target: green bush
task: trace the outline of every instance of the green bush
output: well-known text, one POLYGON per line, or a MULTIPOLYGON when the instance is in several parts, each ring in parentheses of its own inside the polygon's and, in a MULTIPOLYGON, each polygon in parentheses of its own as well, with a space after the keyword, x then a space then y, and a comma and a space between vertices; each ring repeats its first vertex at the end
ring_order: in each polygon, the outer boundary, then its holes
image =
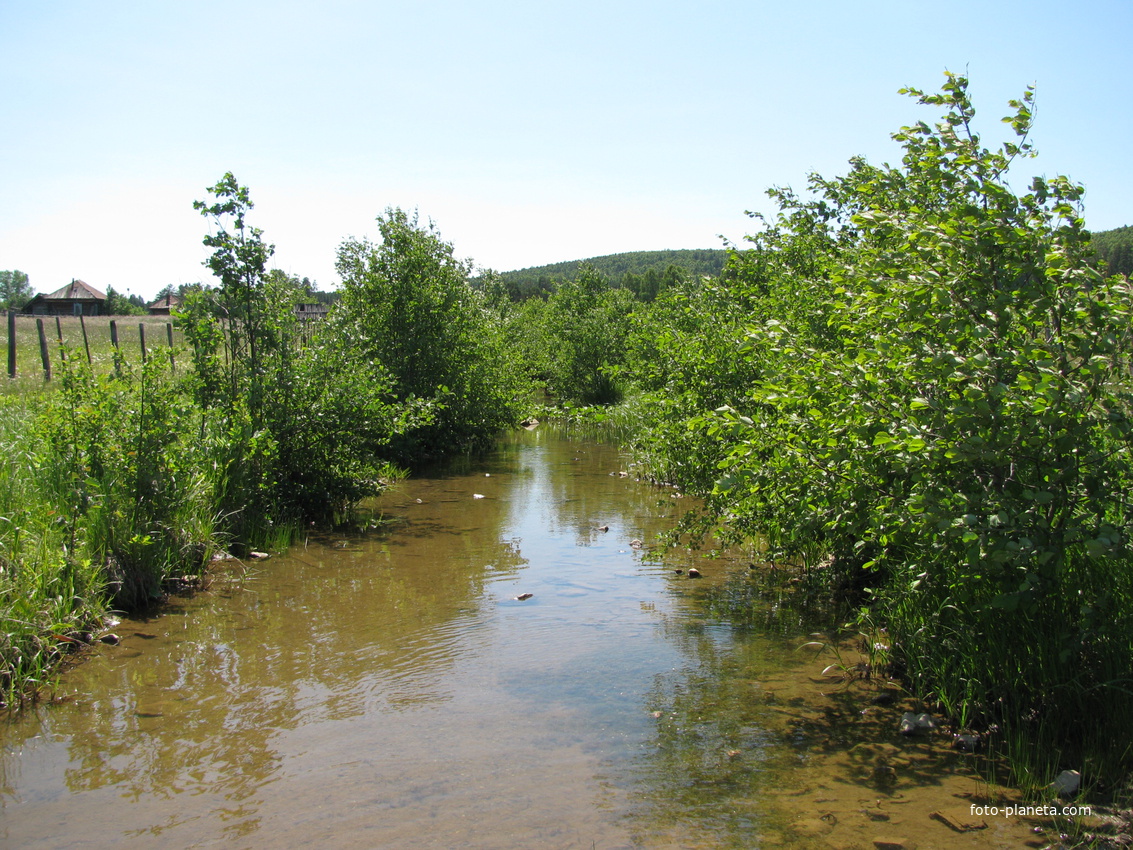
POLYGON ((38 451, 37 464, 45 489, 45 501, 54 507, 69 561, 88 560, 105 573, 109 598, 119 607, 134 609, 162 596, 162 583, 167 576, 199 572, 213 544, 217 480, 206 465, 197 436, 201 429, 200 411, 172 377, 164 358, 152 358, 135 373, 123 367, 118 375, 94 376, 82 359, 73 356, 64 365, 58 390, 46 398, 35 427, 38 451))
POLYGON ((427 227, 401 209, 390 209, 378 219, 381 244, 351 238, 340 246, 337 268, 343 280, 341 308, 332 319, 333 336, 347 357, 357 362, 377 362, 388 374, 394 399, 413 408, 427 403, 434 412, 391 442, 393 458, 406 461, 453 452, 484 448, 501 429, 517 422, 523 385, 503 333, 504 326, 489 300, 469 283, 470 266, 454 257, 452 246, 444 241, 431 222, 427 227))
POLYGON ((635 303, 631 292, 623 289, 610 289, 604 277, 591 267, 583 266, 575 280, 562 283, 543 307, 544 336, 551 342, 546 348, 544 365, 548 388, 558 399, 591 404, 611 404, 620 400, 623 392, 617 378, 624 359, 630 319, 635 303))
POLYGON ((1083 189, 1065 178, 1037 179, 1022 197, 1006 183, 1009 166, 1030 154, 1031 93, 1012 103, 1015 140, 991 151, 980 142, 965 78, 949 75, 941 94, 909 93, 945 113, 933 128, 921 122, 893 135, 905 148, 901 167, 873 166, 857 158, 844 178, 811 177, 808 199, 778 190, 781 212, 738 262, 736 284, 751 301, 753 322, 736 354, 760 374, 741 400, 704 417, 702 431, 726 447, 710 508, 735 527, 764 536, 775 556, 832 557, 831 581, 874 587, 873 622, 888 627, 916 691, 937 700, 962 723, 999 723, 1045 766, 1082 767, 1086 754, 1128 766, 1133 736, 1121 720, 1133 707, 1133 594, 1130 590, 1131 493, 1130 292, 1126 280, 1099 275, 1078 206, 1083 189))

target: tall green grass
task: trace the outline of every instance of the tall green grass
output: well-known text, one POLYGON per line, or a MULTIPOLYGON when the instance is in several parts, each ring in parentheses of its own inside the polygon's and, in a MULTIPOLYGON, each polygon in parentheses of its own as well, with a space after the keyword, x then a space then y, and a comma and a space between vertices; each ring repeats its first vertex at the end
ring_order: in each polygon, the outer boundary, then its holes
POLYGON ((80 639, 76 636, 98 621, 107 608, 102 572, 89 560, 69 549, 65 529, 44 488, 38 469, 38 456, 27 434, 38 412, 36 400, 18 396, 0 396, 0 705, 13 705, 25 691, 42 684, 57 660, 80 639))
POLYGON ((221 539, 217 508, 220 477, 200 412, 183 383, 163 357, 134 368, 120 361, 118 369, 100 375, 72 348, 49 393, 0 394, 0 644, 0 700, 10 705, 43 683, 56 661, 67 651, 85 643, 110 608, 139 609, 162 597, 167 579, 201 571, 221 539))
MULTIPOLYGON (((936 703, 958 726, 982 732, 991 751, 1006 757, 1012 783, 1037 798, 1063 768, 1077 769, 1092 796, 1129 802, 1133 789, 1128 783, 1128 766, 1133 760, 1133 731, 1125 719, 1133 715, 1133 573, 1116 563, 1104 569, 1083 552, 1075 552, 1058 578, 1058 584, 1029 608, 1008 612, 986 602, 972 602, 981 595, 976 588, 967 587, 968 604, 956 604, 946 587, 920 594, 907 593, 894 585, 878 591, 872 617, 884 620, 897 641, 907 679, 927 701, 936 703)), ((978 583, 978 577, 957 577, 957 582, 978 583)))

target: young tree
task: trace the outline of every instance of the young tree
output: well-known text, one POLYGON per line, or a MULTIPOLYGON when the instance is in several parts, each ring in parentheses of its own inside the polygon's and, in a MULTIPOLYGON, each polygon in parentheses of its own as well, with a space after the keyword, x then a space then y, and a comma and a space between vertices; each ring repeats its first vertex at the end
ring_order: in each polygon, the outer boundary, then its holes
POLYGON ((241 390, 241 379, 246 380, 250 407, 254 420, 259 421, 263 398, 263 379, 260 361, 267 321, 267 305, 265 299, 266 264, 274 252, 274 246, 263 241, 261 230, 246 224, 246 216, 254 206, 247 187, 240 186, 232 173, 228 171, 217 184, 207 190, 215 202, 195 201, 193 207, 211 221, 215 229, 203 239, 204 245, 213 249, 213 253, 204 263, 221 282, 216 303, 228 324, 232 366, 229 377, 234 398, 241 390))

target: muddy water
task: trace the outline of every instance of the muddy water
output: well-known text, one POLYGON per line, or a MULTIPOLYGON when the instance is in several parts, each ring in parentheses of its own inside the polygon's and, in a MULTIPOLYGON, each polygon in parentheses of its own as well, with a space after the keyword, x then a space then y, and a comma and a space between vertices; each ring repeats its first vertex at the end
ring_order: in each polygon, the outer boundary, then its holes
POLYGON ((162 617, 120 625, 121 645, 101 647, 66 677, 57 700, 0 729, 0 846, 21 848, 316 847, 350 848, 873 847, 876 839, 923 847, 1019 847, 1029 824, 988 817, 986 829, 958 833, 930 812, 965 809, 981 790, 968 763, 937 741, 906 741, 892 732, 901 706, 871 708, 875 685, 844 685, 818 674, 830 662, 797 650, 814 624, 771 599, 738 621, 730 602, 751 592, 748 562, 670 551, 662 564, 633 541, 651 541, 684 507, 671 493, 616 474, 626 462, 610 447, 569 442, 541 429, 505 440, 494 455, 462 469, 403 483, 375 508, 380 528, 314 539, 243 573, 237 569, 194 598, 176 599, 162 617), (705 573, 698 581, 676 572, 694 565, 705 573))

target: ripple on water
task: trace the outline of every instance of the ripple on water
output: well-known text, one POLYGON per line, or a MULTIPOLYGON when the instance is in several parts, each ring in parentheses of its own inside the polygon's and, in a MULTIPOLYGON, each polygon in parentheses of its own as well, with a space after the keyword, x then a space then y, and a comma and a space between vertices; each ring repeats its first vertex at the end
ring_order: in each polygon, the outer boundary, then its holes
MULTIPOLYGON (((897 788, 910 802, 887 798, 889 822, 865 820, 859 799, 876 793, 838 742, 856 722, 829 723, 830 695, 809 679, 823 664, 798 653, 787 635, 760 631, 755 621, 736 627, 712 608, 710 589, 725 579, 726 565, 670 552, 677 562, 647 562, 630 541, 650 541, 673 520, 670 493, 616 475, 627 462, 608 446, 578 444, 538 431, 507 438, 493 457, 405 482, 372 510, 396 520, 364 534, 317 538, 215 592, 184 601, 176 615, 121 627, 122 646, 101 648, 64 685, 79 698, 5 726, 0 768, 0 845, 26 847, 312 846, 357 847, 641 847, 864 846, 899 826, 923 846, 950 846, 936 822, 921 832, 925 805, 951 785, 936 775, 897 788), (674 573, 695 564, 705 573, 697 582, 674 573)), ((995 847, 988 833, 951 846, 995 847)))

